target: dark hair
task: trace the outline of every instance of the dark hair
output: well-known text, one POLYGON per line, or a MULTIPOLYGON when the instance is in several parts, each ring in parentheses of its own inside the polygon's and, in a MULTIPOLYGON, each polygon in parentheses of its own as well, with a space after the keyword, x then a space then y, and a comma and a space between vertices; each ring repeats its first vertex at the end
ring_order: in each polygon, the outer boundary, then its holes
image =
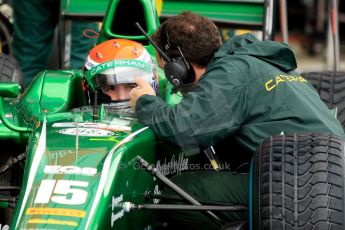
POLYGON ((170 18, 161 25, 153 35, 152 38, 161 49, 165 50, 166 40, 167 35, 162 33, 167 33, 171 47, 166 50, 168 56, 172 58, 180 56, 177 46, 179 47, 187 61, 201 67, 206 67, 212 58, 215 51, 221 46, 221 39, 219 31, 216 25, 209 19, 189 11, 185 11, 178 15, 170 18))

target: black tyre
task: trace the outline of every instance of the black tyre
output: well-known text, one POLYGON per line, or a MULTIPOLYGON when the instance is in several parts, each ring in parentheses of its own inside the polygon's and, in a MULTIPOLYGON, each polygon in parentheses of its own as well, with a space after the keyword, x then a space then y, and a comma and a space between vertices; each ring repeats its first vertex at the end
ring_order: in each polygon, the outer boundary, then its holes
POLYGON ((344 141, 333 135, 310 133, 312 134, 284 135, 273 137, 263 143, 257 152, 254 161, 253 209, 252 209, 254 229, 270 229, 274 230, 279 229, 333 229, 344 229, 344 141))
POLYGON ((21 71, 18 63, 14 57, 10 55, 0 54, 0 82, 15 82, 19 84, 22 88, 22 91, 24 86, 23 75, 21 71))
POLYGON ((337 109, 337 117, 341 123, 344 130, 345 130, 345 72, 323 71, 325 72, 314 72, 302 73, 302 76, 312 84, 318 92, 321 98, 325 103, 329 109, 337 109))

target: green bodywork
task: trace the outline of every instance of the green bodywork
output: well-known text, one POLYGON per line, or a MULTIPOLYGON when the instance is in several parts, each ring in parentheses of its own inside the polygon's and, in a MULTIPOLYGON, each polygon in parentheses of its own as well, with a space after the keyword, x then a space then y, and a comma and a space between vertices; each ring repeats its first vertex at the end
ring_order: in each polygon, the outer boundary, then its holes
MULTIPOLYGON (((142 228, 155 225, 155 215, 148 211, 143 212, 135 211, 127 213, 123 211, 122 205, 125 201, 139 204, 148 203, 153 203, 153 199, 145 196, 145 194, 159 192, 159 185, 150 174, 139 168, 134 158, 139 155, 155 165, 159 159, 163 162, 169 162, 172 156, 179 154, 180 150, 158 141, 151 130, 137 123, 136 119, 112 112, 101 106, 99 120, 93 122, 92 107, 85 106, 85 99, 81 89, 82 71, 44 71, 38 75, 27 90, 17 100, 4 100, 5 116, 11 124, 24 129, 32 130, 32 132, 19 132, 11 130, 1 124, 2 136, 2 142, 10 138, 15 139, 18 144, 27 144, 27 156, 21 195, 16 207, 16 211, 11 225, 12 229, 33 228, 40 228, 87 229, 109 229, 113 227, 125 229, 142 228)), ((4 87, 0 88, 0 92, 10 92, 4 87)))
MULTIPOLYGON (((196 13, 198 13, 210 18, 216 22, 223 22, 228 24, 233 23, 237 24, 241 23, 249 25, 261 26, 264 20, 264 8, 265 0, 185 0, 162 0, 162 10, 161 17, 169 17, 180 13, 183 11, 190 10, 196 13)), ((82 0, 66 1, 61 1, 62 14, 65 16, 73 16, 101 18, 105 15, 106 8, 110 0, 82 0)), ((155 0, 147 0, 150 1, 152 6, 155 7, 155 0)), ((114 8, 110 9, 108 7, 108 15, 114 8)), ((118 3, 119 1, 111 1, 118 3)))
MULTIPOLYGON (((132 229, 150 229, 155 226, 157 215, 151 211, 134 211, 126 212, 122 205, 126 202, 140 204, 157 202, 147 194, 160 194, 162 184, 138 166, 135 158, 138 154, 150 163, 160 167, 164 173, 169 176, 180 172, 185 169, 189 159, 183 159, 187 155, 178 148, 157 140, 152 130, 139 124, 136 119, 123 114, 115 113, 100 105, 98 120, 94 121, 92 108, 87 106, 82 86, 83 71, 79 70, 59 70, 57 71, 44 71, 38 74, 23 94, 16 97, 19 93, 17 84, 0 83, 0 143, 11 149, 10 143, 25 148, 27 154, 20 194, 11 223, 11 229, 132 229)), ((62 15, 85 15, 95 18, 100 17, 106 12, 97 43, 113 38, 124 38, 142 42, 156 62, 154 49, 133 24, 138 21, 148 34, 152 35, 158 26, 160 21, 156 11, 155 0, 80 0, 76 1, 61 1, 62 15), (123 11, 131 6, 136 9, 135 14, 123 11)), ((163 0, 163 16, 177 13, 188 8, 220 20, 251 20, 257 24, 262 22, 263 1, 253 1, 249 11, 245 3, 234 3, 232 7, 226 8, 228 1, 169 1, 163 0), (230 11, 226 14, 218 14, 225 9, 230 11), (247 13, 251 13, 254 17, 248 17, 247 13)), ((159 69, 159 88, 158 95, 171 105, 178 103, 182 96, 171 93, 172 86, 165 77, 163 71, 159 69)))
MULTIPOLYGON (((1 83, 0 88, 0 117, 2 121, 0 125, 0 142, 4 144, 13 142, 17 145, 26 146, 26 160, 20 195, 12 218, 11 229, 108 229, 112 228, 121 229, 152 228, 156 222, 154 213, 147 211, 137 211, 125 212, 121 205, 125 202, 132 202, 137 204, 154 203, 153 198, 149 198, 147 194, 159 193, 160 189, 158 181, 138 166, 135 158, 138 154, 154 165, 159 161, 164 162, 170 162, 173 155, 181 153, 179 149, 170 146, 157 140, 152 131, 141 125, 135 119, 122 114, 114 113, 101 106, 99 112, 99 120, 93 121, 93 109, 87 105, 82 87, 83 72, 78 70, 60 70, 56 71, 44 71, 38 74, 24 93, 16 97, 19 92, 18 85, 1 83)), ((118 1, 111 1, 107 12, 112 12, 104 21, 99 42, 112 38, 124 38, 138 40, 143 40, 144 36, 140 35, 130 36, 126 34, 113 34, 111 28, 112 19, 116 13, 118 1)), ((143 11, 142 18, 150 35, 157 27, 159 22, 154 5, 149 1, 140 1, 138 6, 142 7, 143 11)), ((162 71, 159 69, 159 96, 173 104, 175 99, 170 94, 171 86, 169 87, 162 71)), ((150 44, 144 45, 154 57, 154 51, 150 44)), ((86 8, 79 8, 86 11, 91 8, 86 8)), ((69 5, 71 11, 75 6, 69 5)))
POLYGON ((254 0, 240 1, 222 0, 218 1, 212 0, 205 1, 191 0, 176 1, 172 0, 163 0, 163 5, 162 16, 167 17, 178 14, 183 11, 190 10, 205 16, 217 22, 232 23, 241 23, 251 25, 255 25, 260 26, 264 20, 263 16, 264 10, 264 0, 254 0))
POLYGON ((28 228, 45 228, 43 227, 70 229, 109 229, 113 227, 125 229, 142 228, 154 224, 154 214, 147 212, 137 215, 133 212, 125 213, 121 205, 125 201, 137 203, 150 203, 154 201, 145 197, 145 193, 153 193, 157 184, 149 174, 137 167, 135 159, 137 155, 143 156, 153 164, 158 159, 157 152, 157 143, 151 130, 146 129, 135 122, 124 117, 118 117, 114 114, 103 113, 102 122, 92 123, 92 109, 88 107, 79 111, 71 112, 59 116, 47 114, 41 125, 36 129, 29 141, 29 153, 26 164, 31 166, 25 168, 23 191, 21 198, 17 205, 16 214, 11 226, 15 229, 28 228), (108 131, 98 127, 100 125, 108 125, 115 126, 122 131, 108 131))
POLYGON ((61 12, 62 16, 90 17, 98 18, 102 18, 104 15, 109 2, 109 0, 75 0, 71 1, 67 0, 62 0, 61 3, 61 12))

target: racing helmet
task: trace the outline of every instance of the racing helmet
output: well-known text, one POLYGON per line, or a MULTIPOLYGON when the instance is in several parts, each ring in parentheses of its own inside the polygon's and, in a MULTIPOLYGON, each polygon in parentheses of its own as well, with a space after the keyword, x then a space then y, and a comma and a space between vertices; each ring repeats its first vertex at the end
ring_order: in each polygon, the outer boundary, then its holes
POLYGON ((158 86, 158 80, 156 68, 152 58, 146 49, 139 43, 131 40, 123 39, 111 39, 99 44, 90 50, 84 68, 84 79, 87 86, 87 90, 97 91, 103 88, 119 84, 131 84, 135 83, 135 77, 141 77, 153 87, 157 94, 158 86))

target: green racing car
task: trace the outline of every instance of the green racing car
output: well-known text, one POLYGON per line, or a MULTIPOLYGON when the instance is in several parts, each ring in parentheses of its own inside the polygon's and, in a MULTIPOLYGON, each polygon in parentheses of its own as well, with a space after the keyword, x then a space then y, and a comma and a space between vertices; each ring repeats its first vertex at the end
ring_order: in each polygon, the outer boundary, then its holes
MULTIPOLYGON (((234 204, 206 204, 195 199, 173 183, 169 178, 196 167, 197 159, 176 146, 157 139, 153 131, 137 122, 133 113, 125 109, 122 104, 103 104, 94 97, 89 104, 82 86, 85 75, 84 70, 47 70, 38 74, 30 85, 22 92, 18 82, 0 82, 0 142, 3 146, 0 169, 0 202, 2 221, 0 229, 166 229, 170 227, 159 217, 163 214, 169 215, 169 210, 192 210, 203 213, 219 225, 220 229, 344 229, 344 141, 334 136, 317 133, 282 135, 272 137, 262 144, 250 164, 249 170, 251 177, 249 206, 234 204), (249 220, 239 223, 227 223, 218 215, 219 211, 240 211, 249 211, 249 220), (165 186, 169 186, 185 203, 171 206, 167 202, 170 198, 161 193, 165 186)), ((97 43, 115 38, 134 40, 144 45, 155 61, 154 47, 134 24, 138 22, 150 37, 160 23, 154 0, 110 0, 97 43), (124 11, 132 6, 137 9, 136 14, 125 15, 124 11)), ((180 96, 172 93, 172 86, 165 77, 162 70, 157 69, 158 79, 157 95, 173 106, 180 101, 180 96)), ((6 74, 13 79, 17 79, 17 73, 11 59, 3 57, 1 74, 6 74)))

